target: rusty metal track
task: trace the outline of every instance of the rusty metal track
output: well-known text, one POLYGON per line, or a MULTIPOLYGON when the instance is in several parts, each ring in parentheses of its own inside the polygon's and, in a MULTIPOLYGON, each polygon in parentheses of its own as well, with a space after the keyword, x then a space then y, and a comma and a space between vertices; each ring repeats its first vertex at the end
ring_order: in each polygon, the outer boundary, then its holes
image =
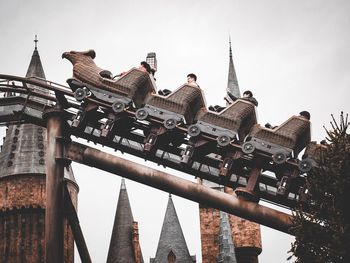
MULTIPOLYGON (((97 111, 91 116, 86 121, 82 127, 71 127, 66 131, 70 134, 87 140, 105 146, 149 160, 161 165, 170 167, 181 171, 193 176, 202 178, 216 183, 234 188, 243 187, 247 185, 252 164, 255 160, 251 160, 249 156, 242 156, 239 160, 240 164, 232 170, 232 174, 227 177, 219 177, 219 166, 222 161, 213 154, 208 155, 198 156, 193 164, 189 165, 184 165, 180 163, 181 153, 186 149, 182 146, 175 147, 159 144, 153 154, 145 154, 144 149, 144 143, 145 137, 144 132, 150 129, 152 124, 140 122, 135 119, 135 113, 133 109, 126 109, 124 113, 132 128, 126 132, 124 131, 115 131, 112 137, 107 138, 101 136, 101 127, 104 123, 103 118, 107 118, 107 114, 97 111)), ((0 124, 19 123, 27 122, 36 124, 45 127, 46 125, 42 118, 42 114, 46 109, 50 108, 57 103, 57 99, 54 93, 64 95, 68 102, 64 109, 65 118, 70 124, 80 109, 81 111, 81 105, 73 98, 73 94, 68 87, 39 79, 32 78, 31 79, 6 75, 0 75, 0 90, 7 96, 0 99, 0 124), (35 85, 52 92, 45 94, 35 89, 35 85), (44 103, 43 101, 35 98, 47 99, 48 103, 44 103), (26 96, 30 92, 30 97, 26 96)), ((267 173, 262 173, 259 177, 259 183, 258 187, 260 198, 264 200, 280 206, 292 208, 297 205, 298 197, 298 188, 292 189, 290 193, 286 196, 276 196, 276 185, 279 180, 274 176, 267 173)), ((92 99, 88 102, 105 112, 110 112, 111 105, 92 99)), ((267 163, 264 167, 270 171, 274 169, 267 163)), ((179 133, 186 130, 182 127, 178 127, 179 133)), ((184 144, 188 143, 185 138, 184 144)), ((262 154, 260 158, 265 158, 262 154)), ((124 122, 119 123, 123 126, 124 122)), ((300 178, 302 184, 303 178, 300 178)))

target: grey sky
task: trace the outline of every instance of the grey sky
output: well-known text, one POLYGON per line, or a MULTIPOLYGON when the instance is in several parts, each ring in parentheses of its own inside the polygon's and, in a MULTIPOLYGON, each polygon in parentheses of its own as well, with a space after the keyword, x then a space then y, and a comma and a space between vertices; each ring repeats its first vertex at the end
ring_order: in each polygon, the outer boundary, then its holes
MULTIPOLYGON (((273 0, 223 1, 151 1, 118 1, 86 1, 0 0, 0 73, 25 76, 34 47, 34 35, 38 33, 38 47, 47 79, 64 84, 66 79, 72 75, 72 66, 68 61, 60 59, 63 51, 95 49, 97 55, 95 62, 101 67, 118 73, 139 64, 150 50, 156 52, 159 70, 156 75, 158 88, 173 90, 185 82, 187 73, 194 72, 198 77, 198 83, 204 91, 208 104, 224 104, 223 99, 227 83, 228 63, 228 35, 231 34, 234 62, 241 92, 250 88, 259 102, 257 122, 279 124, 302 110, 307 110, 311 113, 312 129, 312 139, 320 141, 325 135, 322 125, 328 126, 331 112, 338 118, 340 110, 349 113, 350 63, 350 1, 300 1, 273 0)), ((79 199, 79 215, 93 262, 104 262, 106 258, 121 178, 100 171, 74 164, 73 168, 80 188, 79 199)), ((134 217, 139 222, 141 246, 146 263, 155 253, 167 202, 168 194, 130 181, 126 181, 134 217)), ((174 196, 174 201, 190 252, 200 258, 199 224, 198 205, 174 196)), ((293 239, 289 236, 267 228, 262 228, 263 246, 260 262, 284 262, 293 239)), ((168 172, 178 175, 180 173, 167 168, 168 172)), ((182 175, 188 179, 194 179, 188 175, 182 175)), ((76 262, 80 262, 77 255, 76 262)))

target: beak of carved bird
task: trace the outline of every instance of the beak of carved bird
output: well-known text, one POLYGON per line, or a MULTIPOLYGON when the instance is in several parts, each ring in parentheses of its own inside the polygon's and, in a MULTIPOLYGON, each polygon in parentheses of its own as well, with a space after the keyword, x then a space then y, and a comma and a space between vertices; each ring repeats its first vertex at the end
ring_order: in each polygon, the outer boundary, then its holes
POLYGON ((62 59, 65 58, 67 58, 67 53, 69 52, 64 52, 62 55, 62 59))

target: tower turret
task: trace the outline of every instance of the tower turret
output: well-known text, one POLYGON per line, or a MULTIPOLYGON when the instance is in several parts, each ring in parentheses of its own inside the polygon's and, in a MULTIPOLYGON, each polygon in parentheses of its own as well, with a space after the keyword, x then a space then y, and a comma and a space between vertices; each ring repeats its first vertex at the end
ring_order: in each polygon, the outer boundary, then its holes
POLYGON ((107 259, 107 263, 127 262, 130 263, 144 263, 139 242, 138 229, 138 224, 134 221, 130 204, 124 178, 123 177, 121 184, 117 206, 115 217, 107 259))
MULTIPOLYGON (((46 197, 45 188, 45 165, 47 138, 46 133, 46 129, 32 124, 16 124, 8 126, 0 155, 0 241, 0 258, 7 262, 26 262, 30 263, 39 262, 44 262, 45 216, 45 201, 46 197)), ((37 77, 45 80, 45 75, 37 47, 37 38, 34 39, 35 47, 27 72, 26 77, 37 77)), ((74 262, 74 243, 72 234, 68 225, 67 220, 65 220, 65 235, 64 252, 65 262, 74 262)), ((75 181, 70 165, 65 171, 65 178, 75 207, 77 203, 77 198, 78 186, 75 181)))
POLYGON ((172 199, 171 195, 169 195, 168 203, 159 240, 155 258, 151 258, 150 263, 188 262, 196 262, 196 257, 190 255, 183 233, 172 199))

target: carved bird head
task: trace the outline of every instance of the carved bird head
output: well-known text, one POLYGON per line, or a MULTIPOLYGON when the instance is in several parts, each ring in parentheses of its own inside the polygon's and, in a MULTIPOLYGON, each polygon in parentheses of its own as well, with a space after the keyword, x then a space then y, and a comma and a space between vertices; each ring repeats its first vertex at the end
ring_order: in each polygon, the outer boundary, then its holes
POLYGON ((67 59, 74 65, 77 63, 88 63, 92 61, 96 56, 96 54, 94 50, 90 49, 91 50, 81 52, 79 51, 75 51, 65 52, 62 54, 62 58, 66 58, 67 59))

